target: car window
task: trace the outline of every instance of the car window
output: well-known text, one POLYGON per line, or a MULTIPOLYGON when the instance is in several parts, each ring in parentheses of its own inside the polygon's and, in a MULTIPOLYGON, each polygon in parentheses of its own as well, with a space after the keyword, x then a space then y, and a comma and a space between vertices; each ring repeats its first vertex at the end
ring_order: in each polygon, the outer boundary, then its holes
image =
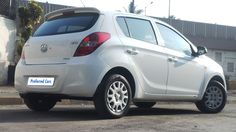
POLYGON ((167 47, 167 48, 182 52, 186 54, 187 55, 191 56, 192 52, 190 45, 190 44, 177 33, 173 30, 161 24, 157 23, 156 24, 157 26, 161 35, 164 40, 165 47, 167 47))
POLYGON ((98 18, 98 14, 94 13, 79 13, 81 14, 76 14, 59 17, 51 20, 45 21, 36 31, 33 36, 43 36, 50 35, 63 34, 68 33, 79 32, 87 30, 93 26, 97 20, 98 18))
POLYGON ((129 37, 129 32, 124 18, 120 17, 116 17, 118 18, 116 19, 118 24, 119 24, 119 26, 124 34, 125 36, 129 37))
POLYGON ((135 39, 143 41, 154 44, 158 44, 157 43, 154 31, 153 32, 153 28, 150 22, 151 21, 146 20, 131 18, 125 18, 128 28, 130 34, 130 38, 131 37, 135 39))

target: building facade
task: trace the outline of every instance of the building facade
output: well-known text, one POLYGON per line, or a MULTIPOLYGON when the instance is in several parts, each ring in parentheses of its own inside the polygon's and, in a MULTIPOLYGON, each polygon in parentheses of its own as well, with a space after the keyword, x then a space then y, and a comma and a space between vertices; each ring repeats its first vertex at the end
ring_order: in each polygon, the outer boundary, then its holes
POLYGON ((15 65, 14 60, 14 55, 16 35, 16 26, 15 21, 4 17, 0 16, 0 85, 2 84, 6 84, 8 80, 8 67, 12 65, 15 65))
POLYGON ((226 78, 230 80, 236 80, 236 52, 234 51, 218 50, 213 49, 209 49, 207 55, 213 59, 219 64, 223 67, 226 78))

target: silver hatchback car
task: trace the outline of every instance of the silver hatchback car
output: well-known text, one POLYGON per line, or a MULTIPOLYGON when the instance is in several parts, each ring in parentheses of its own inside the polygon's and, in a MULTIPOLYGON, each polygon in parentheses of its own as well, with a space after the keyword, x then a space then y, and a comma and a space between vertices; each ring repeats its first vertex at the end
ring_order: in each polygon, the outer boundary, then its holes
POLYGON ((196 47, 185 37, 172 27, 165 23, 149 17, 132 14, 117 12, 104 12, 94 8, 72 8, 54 11, 45 16, 45 22, 41 25, 30 39, 25 43, 20 61, 17 63, 15 78, 15 87, 19 92, 25 103, 32 111, 47 111, 54 107, 55 104, 62 99, 70 99, 93 100, 97 111, 104 117, 113 118, 118 118, 124 116, 127 112, 132 101, 137 107, 144 108, 150 108, 155 105, 156 101, 183 101, 194 102, 200 111, 210 113, 216 113, 222 111, 226 102, 226 85, 222 67, 208 57, 204 55, 208 50, 203 47, 196 47))

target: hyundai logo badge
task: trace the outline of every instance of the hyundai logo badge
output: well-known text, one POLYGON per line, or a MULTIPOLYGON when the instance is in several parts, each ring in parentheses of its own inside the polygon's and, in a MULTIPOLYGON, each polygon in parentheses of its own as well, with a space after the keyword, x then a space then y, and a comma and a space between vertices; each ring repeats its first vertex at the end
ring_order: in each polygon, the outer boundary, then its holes
POLYGON ((48 48, 47 44, 42 44, 41 47, 41 52, 44 52, 42 53, 47 52, 48 48))

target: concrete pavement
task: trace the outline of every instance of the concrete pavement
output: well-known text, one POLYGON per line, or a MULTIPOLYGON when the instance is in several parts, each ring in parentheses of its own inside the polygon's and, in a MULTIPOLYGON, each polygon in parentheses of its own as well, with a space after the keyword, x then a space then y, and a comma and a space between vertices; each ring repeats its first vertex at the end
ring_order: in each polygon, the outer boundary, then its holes
POLYGON ((19 96, 18 92, 17 92, 13 86, 0 86, 0 105, 11 105, 22 104, 23 102, 19 96))
POLYGON ((0 105, 0 132, 112 132, 180 132, 236 132, 236 104, 227 104, 223 111, 219 113, 215 114, 209 114, 203 113, 198 111, 194 104, 158 104, 150 109, 140 109, 134 106, 131 107, 127 115, 122 118, 118 119, 103 119, 99 117, 95 110, 93 106, 89 105, 85 107, 80 105, 56 105, 51 111, 47 112, 32 112, 24 105, 0 105))
MULTIPOLYGON (((14 86, 0 86, 0 105, 12 105, 23 104, 23 102, 18 93, 15 89, 14 86)), ((88 101, 80 101, 66 100, 62 100, 64 101, 57 103, 60 104, 66 105, 75 104, 84 104, 84 105, 88 104, 92 104, 92 102, 88 101)), ((228 93, 228 99, 227 103, 229 103, 236 104, 236 90, 229 90, 228 93)))

